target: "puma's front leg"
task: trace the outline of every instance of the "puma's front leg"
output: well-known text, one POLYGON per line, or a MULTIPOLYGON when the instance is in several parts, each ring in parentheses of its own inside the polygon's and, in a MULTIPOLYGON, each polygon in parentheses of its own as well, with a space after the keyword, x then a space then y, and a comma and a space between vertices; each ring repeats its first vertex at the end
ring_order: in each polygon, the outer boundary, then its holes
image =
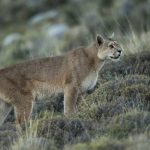
POLYGON ((64 112, 65 116, 68 116, 74 113, 75 111, 76 103, 78 95, 78 89, 75 87, 71 85, 67 85, 64 90, 64 112))

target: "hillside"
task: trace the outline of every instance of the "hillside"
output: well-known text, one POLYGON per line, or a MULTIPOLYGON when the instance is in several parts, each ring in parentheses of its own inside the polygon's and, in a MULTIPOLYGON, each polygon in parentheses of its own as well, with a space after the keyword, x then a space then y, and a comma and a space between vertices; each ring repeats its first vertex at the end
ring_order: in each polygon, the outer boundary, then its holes
POLYGON ((97 32, 107 37, 114 32, 116 40, 120 43, 123 49, 123 53, 119 62, 107 62, 99 73, 99 79, 95 89, 80 96, 77 105, 77 111, 72 117, 68 118, 64 117, 63 112, 63 96, 61 93, 57 95, 52 95, 46 99, 39 99, 35 104, 33 109, 32 118, 21 127, 15 125, 15 120, 14 111, 11 112, 5 122, 0 128, 0 150, 91 150, 148 150, 150 146, 150 37, 150 29, 149 25, 150 21, 149 0, 138 0, 118 0, 114 1, 108 0, 96 0, 92 1, 88 0, 64 0, 58 1, 38 0, 36 3, 34 0, 22 1, 17 0, 12 3, 11 0, 2 0, 0 4, 1 11, 0 16, 1 21, 0 24, 0 68, 32 59, 63 54, 81 45, 85 46, 95 39, 97 32))

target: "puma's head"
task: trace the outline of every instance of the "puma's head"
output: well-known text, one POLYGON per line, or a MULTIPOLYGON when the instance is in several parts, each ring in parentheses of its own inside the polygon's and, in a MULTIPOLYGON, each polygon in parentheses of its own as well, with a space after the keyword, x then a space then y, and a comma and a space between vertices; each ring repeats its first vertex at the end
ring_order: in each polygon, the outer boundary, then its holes
POLYGON ((96 46, 98 50, 98 54, 97 55, 99 59, 104 60, 109 60, 107 59, 115 61, 119 60, 119 59, 121 55, 122 50, 120 46, 117 42, 118 41, 116 41, 111 38, 105 39, 101 36, 99 34, 96 38, 96 46))

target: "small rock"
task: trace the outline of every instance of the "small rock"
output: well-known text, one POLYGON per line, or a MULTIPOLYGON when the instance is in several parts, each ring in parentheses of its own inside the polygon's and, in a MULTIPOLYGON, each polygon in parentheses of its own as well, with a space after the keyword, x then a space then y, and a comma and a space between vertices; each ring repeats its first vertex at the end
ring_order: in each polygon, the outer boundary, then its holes
POLYGON ((57 23, 52 25, 51 25, 47 28, 47 32, 48 36, 56 38, 61 37, 66 33, 70 32, 69 31, 69 28, 66 24, 62 23, 57 23))
POLYGON ((57 18, 59 14, 56 10, 51 10, 49 11, 37 14, 30 19, 29 24, 31 24, 32 25, 41 23, 47 20, 51 20, 57 18))
POLYGON ((4 38, 3 43, 3 45, 6 46, 11 44, 16 41, 19 41, 21 38, 22 37, 20 33, 12 33, 8 35, 4 38))

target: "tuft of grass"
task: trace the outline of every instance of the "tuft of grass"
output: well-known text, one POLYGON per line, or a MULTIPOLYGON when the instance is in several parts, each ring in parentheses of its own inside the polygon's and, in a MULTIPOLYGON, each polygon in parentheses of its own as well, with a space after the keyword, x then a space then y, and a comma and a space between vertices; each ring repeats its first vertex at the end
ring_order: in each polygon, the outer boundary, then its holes
POLYGON ((42 150, 40 149, 44 150, 48 150, 50 149, 57 150, 56 145, 55 147, 53 141, 42 137, 38 137, 38 133, 39 121, 37 120, 33 121, 31 120, 24 125, 26 126, 18 126, 17 129, 18 138, 16 139, 10 147, 13 150, 42 150))

